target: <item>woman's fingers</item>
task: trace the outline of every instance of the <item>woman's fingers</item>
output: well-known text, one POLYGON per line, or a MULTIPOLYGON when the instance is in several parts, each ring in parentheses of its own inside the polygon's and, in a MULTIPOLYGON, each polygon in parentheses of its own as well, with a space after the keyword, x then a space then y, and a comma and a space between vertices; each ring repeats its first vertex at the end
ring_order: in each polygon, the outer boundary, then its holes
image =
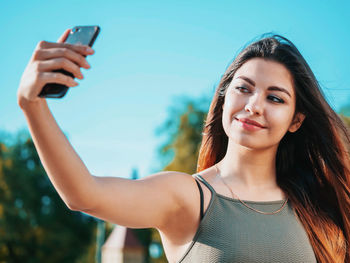
POLYGON ((45 85, 47 83, 56 83, 65 85, 69 87, 74 87, 78 85, 79 84, 70 77, 62 73, 56 72, 41 72, 38 74, 38 78, 42 84, 43 85, 45 85))
POLYGON ((71 50, 67 48, 51 48, 49 49, 40 49, 36 51, 34 56, 33 57, 34 60, 42 61, 43 60, 47 60, 60 57, 68 59, 72 61, 79 66, 87 69, 91 67, 90 66, 87 61, 85 57, 78 53, 71 50))
POLYGON ((79 79, 83 79, 83 76, 79 66, 72 62, 70 60, 63 57, 58 57, 60 58, 54 58, 49 60, 39 61, 36 62, 36 68, 37 72, 50 72, 54 70, 61 69, 63 69, 73 74, 74 76, 75 77, 79 79))
POLYGON ((45 84, 50 83, 56 83, 65 85, 69 87, 74 87, 78 85, 78 83, 74 81, 74 79, 69 76, 63 74, 58 72, 44 72, 38 71, 36 63, 29 63, 26 68, 22 75, 19 87, 17 93, 17 101, 20 107, 23 109, 28 102, 34 102, 43 99, 37 96, 41 91, 45 84))
POLYGON ((85 45, 75 45, 67 43, 59 43, 44 41, 40 41, 37 46, 36 49, 36 50, 41 49, 60 48, 67 48, 72 50, 83 55, 92 55, 94 52, 89 46, 85 45))

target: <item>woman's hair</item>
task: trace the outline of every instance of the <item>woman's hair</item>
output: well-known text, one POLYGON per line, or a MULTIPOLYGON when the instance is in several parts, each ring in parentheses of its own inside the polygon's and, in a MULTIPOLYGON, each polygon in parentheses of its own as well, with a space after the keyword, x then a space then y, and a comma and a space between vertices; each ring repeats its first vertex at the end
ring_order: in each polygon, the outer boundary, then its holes
POLYGON ((291 202, 295 213, 306 230, 317 259, 320 263, 343 262, 350 263, 350 161, 347 149, 350 141, 347 129, 340 118, 331 108, 325 99, 318 82, 306 61, 291 41, 279 35, 265 35, 259 40, 245 47, 227 68, 218 85, 207 116, 203 130, 203 136, 198 158, 197 173, 213 165, 223 159, 227 150, 228 138, 224 131, 222 123, 222 106, 224 102, 226 91, 235 73, 244 63, 253 58, 259 58, 277 62, 285 66, 292 75, 296 99, 296 109, 294 115, 299 112, 303 113, 306 117, 299 130, 293 133, 287 132, 281 140, 278 147, 276 161, 277 184, 286 194, 291 202))

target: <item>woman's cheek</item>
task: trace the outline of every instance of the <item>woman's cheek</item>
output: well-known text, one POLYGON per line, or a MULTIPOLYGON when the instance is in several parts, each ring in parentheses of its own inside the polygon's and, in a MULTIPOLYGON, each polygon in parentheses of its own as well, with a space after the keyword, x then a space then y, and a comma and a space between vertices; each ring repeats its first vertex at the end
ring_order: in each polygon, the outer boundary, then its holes
POLYGON ((288 117, 287 119, 285 115, 284 118, 280 119, 281 118, 268 122, 270 123, 269 128, 269 132, 271 137, 278 142, 282 139, 287 132, 289 127, 289 122, 285 120, 288 120, 288 117))

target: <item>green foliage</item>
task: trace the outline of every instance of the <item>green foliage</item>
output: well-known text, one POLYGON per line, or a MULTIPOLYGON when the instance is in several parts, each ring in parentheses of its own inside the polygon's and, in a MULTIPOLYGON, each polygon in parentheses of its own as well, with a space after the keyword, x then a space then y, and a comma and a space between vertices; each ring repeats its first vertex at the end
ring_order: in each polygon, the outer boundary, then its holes
POLYGON ((166 142, 159 148, 159 154, 162 160, 165 164, 164 170, 168 170, 185 172, 191 174, 195 172, 196 168, 199 149, 202 137, 201 133, 203 128, 204 122, 209 106, 209 102, 204 98, 196 100, 185 98, 172 107, 171 106, 168 118, 162 126, 157 131, 158 134, 166 134, 167 136, 166 142))
POLYGON ((88 247, 93 240, 95 228, 95 222, 93 218, 82 213, 70 211, 62 201, 49 180, 42 166, 33 143, 27 134, 19 134, 17 140, 11 145, 0 143, 0 262, 78 262, 80 256, 87 252, 88 247))
POLYGON ((342 115, 344 114, 339 114, 340 117, 347 127, 349 130, 350 128, 350 117, 348 116, 342 115))
POLYGON ((347 105, 344 105, 340 108, 339 115, 344 116, 344 117, 347 116, 349 117, 350 115, 350 104, 345 104, 347 105))
POLYGON ((152 241, 152 229, 150 228, 147 228, 143 229, 132 229, 132 231, 140 242, 144 248, 144 263, 149 263, 151 259, 150 258, 149 251, 148 249, 152 241))

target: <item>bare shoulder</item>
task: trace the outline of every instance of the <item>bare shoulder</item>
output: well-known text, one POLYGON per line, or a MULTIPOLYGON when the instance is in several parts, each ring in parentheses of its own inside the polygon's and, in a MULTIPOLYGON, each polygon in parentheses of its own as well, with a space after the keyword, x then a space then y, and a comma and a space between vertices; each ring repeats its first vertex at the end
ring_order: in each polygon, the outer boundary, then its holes
POLYGON ((157 189, 165 189, 171 193, 180 193, 189 188, 193 185, 194 179, 191 175, 186 173, 175 171, 163 171, 138 179, 137 181, 141 182, 144 184, 148 184, 148 183, 153 186, 162 187, 157 189))
POLYGON ((162 171, 157 173, 138 179, 140 181, 157 181, 161 184, 165 184, 166 185, 177 182, 181 182, 181 180, 187 180, 192 178, 193 177, 189 174, 183 172, 173 171, 162 171))
MULTIPOLYGON (((158 230, 161 235, 164 247, 168 255, 175 255, 171 258, 178 258, 184 251, 189 243, 193 238, 197 230, 201 220, 200 215, 200 192, 195 179, 192 175, 184 174, 176 174, 180 176, 174 180, 169 180, 177 184, 172 187, 174 189, 177 201, 180 205, 169 214, 164 224, 158 230)), ((201 187, 203 195, 203 213, 205 213, 209 205, 211 198, 211 193, 210 191, 201 180, 197 180, 197 181, 201 187)), ((208 169, 198 173, 206 182, 211 183, 213 180, 212 169, 208 169)))
POLYGON ((139 179, 139 181, 146 181, 153 185, 156 184, 159 189, 166 190, 169 194, 173 194, 177 203, 178 207, 182 207, 187 205, 189 197, 191 199, 191 194, 196 186, 195 180, 192 175, 183 172, 173 171, 164 171, 139 179))
MULTIPOLYGON (((179 207, 182 209, 187 209, 193 211, 193 208, 198 206, 199 196, 198 187, 195 180, 194 176, 186 173, 174 171, 167 171, 165 172, 161 172, 157 174, 147 177, 147 180, 152 180, 152 178, 159 180, 160 186, 165 188, 176 196, 176 200, 178 200, 179 207)), ((199 173, 198 173, 202 178, 210 184, 215 184, 215 176, 212 172, 210 168, 199 173)), ((203 191, 204 195, 210 197, 210 192, 207 187, 203 187, 205 185, 199 180, 197 180, 202 187, 203 191)))

